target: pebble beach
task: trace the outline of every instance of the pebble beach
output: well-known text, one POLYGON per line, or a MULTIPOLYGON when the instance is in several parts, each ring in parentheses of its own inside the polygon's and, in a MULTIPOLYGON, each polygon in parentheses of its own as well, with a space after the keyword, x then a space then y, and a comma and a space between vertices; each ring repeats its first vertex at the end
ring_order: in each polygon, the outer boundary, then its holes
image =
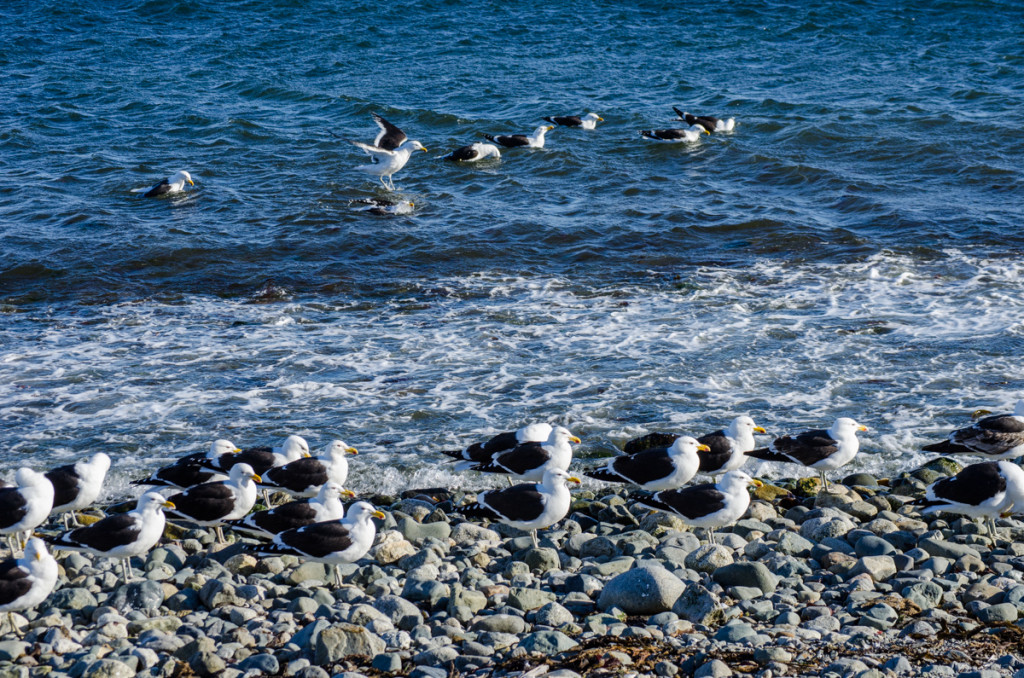
POLYGON ((169 527, 160 546, 132 563, 136 581, 121 585, 112 561, 75 554, 58 556, 62 569, 57 590, 38 608, 13 617, 25 636, 12 635, 9 620, 0 625, 0 676, 102 677, 215 675, 235 678, 274 675, 305 678, 375 676, 447 677, 452 676, 827 676, 850 677, 917 676, 990 678, 1015 675, 1024 667, 1019 617, 1024 611, 1024 522, 1012 517, 999 520, 999 539, 994 543, 975 522, 948 515, 921 516, 912 503, 930 482, 958 471, 957 462, 942 458, 888 480, 854 474, 825 493, 814 478, 786 480, 753 489, 751 506, 740 521, 716 532, 718 545, 707 544, 675 517, 629 505, 625 490, 578 489, 568 518, 540 534, 540 548, 533 548, 529 535, 501 525, 464 522, 450 510, 468 496, 439 489, 371 498, 386 513, 369 556, 342 568, 346 586, 333 588, 324 565, 287 556, 255 558, 239 542, 216 546, 212 531, 169 527))

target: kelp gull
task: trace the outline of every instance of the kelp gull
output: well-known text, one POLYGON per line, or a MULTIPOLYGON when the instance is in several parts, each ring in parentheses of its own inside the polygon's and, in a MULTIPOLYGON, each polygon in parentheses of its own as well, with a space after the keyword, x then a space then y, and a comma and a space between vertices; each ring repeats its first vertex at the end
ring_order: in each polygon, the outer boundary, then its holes
POLYGON ((341 574, 338 565, 357 561, 367 553, 372 545, 376 534, 376 527, 372 519, 384 519, 385 515, 367 502, 359 501, 350 507, 347 517, 341 520, 319 522, 278 533, 271 544, 248 547, 253 551, 265 555, 294 555, 304 559, 335 565, 334 572, 337 585, 342 586, 341 574))
MULTIPOLYGON (((752 418, 746 415, 735 417, 726 430, 720 430, 697 438, 698 442, 708 446, 709 451, 697 451, 700 461, 699 472, 715 476, 741 467, 746 460, 746 453, 754 449, 755 444, 754 433, 765 433, 765 429, 755 424, 752 418)), ((633 454, 652 447, 666 447, 679 437, 673 434, 654 432, 627 442, 624 447, 625 454, 633 454)))
POLYGON ((644 138, 667 142, 695 142, 699 140, 701 133, 710 134, 706 129, 698 125, 693 125, 689 129, 679 128, 658 129, 642 130, 639 132, 644 138))
POLYGON ((485 442, 475 443, 462 450, 442 450, 442 454, 457 460, 456 470, 467 470, 479 464, 489 463, 496 455, 513 449, 522 444, 534 442, 541 443, 546 441, 552 433, 552 427, 546 423, 539 422, 529 424, 513 431, 499 433, 485 442))
POLYGON ((717 484, 702 484, 678 489, 666 490, 651 494, 639 493, 630 495, 639 504, 676 515, 688 524, 696 527, 705 528, 710 543, 716 543, 713 530, 734 523, 746 512, 750 502, 747 486, 751 484, 761 486, 761 482, 751 478, 746 472, 737 469, 727 472, 717 484))
POLYGON ((748 452, 746 456, 768 461, 776 461, 799 464, 818 470, 825 489, 830 489, 824 472, 837 469, 851 461, 857 455, 859 444, 856 432, 869 430, 851 418, 841 417, 827 430, 811 430, 792 436, 783 436, 772 442, 768 448, 762 448, 748 452))
POLYGON ((171 496, 168 500, 176 506, 168 511, 168 517, 172 520, 183 520, 205 527, 214 527, 221 544, 225 541, 220 525, 224 522, 241 518, 253 508, 257 495, 256 483, 262 480, 249 464, 243 463, 231 467, 227 481, 202 484, 171 496))
POLYGON ((501 156, 500 150, 494 145, 480 142, 476 142, 469 145, 461 147, 444 156, 443 159, 449 160, 455 162, 477 162, 492 157, 499 160, 501 156))
POLYGON ((175 509, 175 504, 155 491, 148 491, 139 498, 135 509, 125 513, 108 516, 93 524, 72 530, 60 535, 52 541, 56 550, 84 551, 97 556, 120 559, 126 584, 132 578, 129 559, 147 553, 157 542, 163 534, 165 523, 164 509, 175 509))
POLYGON ((204 459, 199 462, 202 466, 221 473, 228 474, 231 468, 238 464, 248 464, 256 474, 261 474, 274 467, 283 465, 301 458, 309 457, 309 447, 305 439, 297 435, 289 435, 280 446, 272 448, 266 446, 247 448, 235 453, 222 455, 212 459, 204 459))
POLYGON ((23 557, 17 560, 11 559, 0 562, 0 611, 8 614, 11 628, 20 636, 20 632, 14 623, 13 612, 29 609, 44 601, 52 591, 58 579, 59 569, 56 560, 49 554, 43 541, 35 536, 27 541, 23 557))
MULTIPOLYGON (((984 456, 992 460, 1004 460, 1013 459, 1024 455, 1024 398, 1017 402, 1013 413, 986 416, 970 426, 953 431, 946 441, 924 446, 922 450, 947 454, 972 454, 984 456)), ((979 410, 976 414, 991 414, 985 410, 979 410)))
POLYGON ((581 128, 587 130, 594 130, 597 122, 605 120, 596 113, 591 112, 583 116, 546 116, 543 119, 554 124, 562 126, 581 128))
POLYGON ((194 182, 189 172, 182 170, 164 179, 150 188, 133 189, 132 192, 138 193, 145 192, 143 197, 156 197, 183 192, 185 183, 194 186, 194 182))
POLYGON ((226 454, 235 454, 243 451, 229 440, 220 439, 213 442, 207 452, 200 452, 187 455, 179 460, 152 473, 148 478, 132 481, 132 485, 147 485, 160 486, 184 489, 208 482, 215 482, 228 478, 225 474, 210 470, 200 465, 207 460, 215 460, 226 454))
POLYGON ((363 150, 372 157, 373 164, 355 167, 357 170, 378 176, 382 184, 390 190, 394 191, 395 187, 391 177, 405 166, 414 151, 428 151, 419 141, 409 140, 404 132, 374 112, 373 118, 381 130, 371 145, 356 141, 349 142, 363 150), (384 177, 389 178, 386 183, 384 177))
POLYGON ((729 132, 734 130, 735 126, 735 119, 731 118, 724 120, 713 116, 695 115, 682 111, 679 108, 673 107, 673 111, 677 114, 679 120, 683 121, 690 125, 699 125, 707 130, 709 134, 713 132, 729 132))
POLYGON ((555 128, 550 125, 546 125, 537 127, 530 135, 519 134, 509 135, 499 135, 493 136, 489 134, 482 135, 489 140, 502 146, 509 148, 523 147, 538 148, 543 148, 545 141, 545 134, 555 128))
POLYGON ((495 455, 490 462, 474 466, 472 470, 488 473, 507 474, 520 481, 531 482, 541 481, 548 469, 554 468, 567 469, 572 459, 572 449, 570 443, 580 444, 580 440, 564 427, 556 425, 545 442, 529 442, 519 445, 511 450, 495 455))
POLYGON ((630 455, 621 455, 610 460, 603 468, 586 471, 585 476, 609 482, 626 482, 638 485, 649 492, 679 488, 692 479, 697 472, 700 462, 698 451, 709 451, 709 447, 688 436, 681 436, 668 447, 655 447, 630 455))
POLYGON ((566 516, 571 504, 571 497, 566 482, 573 482, 579 484, 580 480, 561 468, 550 468, 544 472, 542 483, 536 484, 520 484, 507 488, 484 491, 478 494, 476 502, 453 509, 468 518, 485 518, 522 530, 530 531, 535 547, 539 546, 536 531, 553 525, 566 516))
POLYGON ((345 516, 344 506, 340 500, 340 496, 355 497, 354 493, 344 489, 336 482, 327 482, 321 487, 319 492, 315 497, 289 502, 269 510, 252 513, 241 519, 229 521, 225 524, 234 531, 258 538, 270 538, 286 530, 294 529, 317 522, 339 520, 345 516))
POLYGON ((1012 506, 1019 510, 1024 510, 1024 469, 1009 461, 988 461, 967 466, 954 476, 941 479, 928 487, 924 498, 915 503, 922 508, 922 513, 950 512, 966 515, 975 518, 987 518, 992 538, 996 537, 995 518, 1012 506))
POLYGON ((356 449, 339 440, 334 440, 325 447, 321 455, 316 458, 303 458, 278 467, 271 468, 261 475, 261 485, 286 492, 294 496, 307 497, 314 496, 325 483, 332 481, 343 487, 349 472, 347 456, 358 454, 356 449))
POLYGON ((90 459, 54 468, 44 474, 54 487, 54 499, 50 515, 64 513, 66 529, 68 513, 75 525, 79 524, 74 512, 93 506, 102 491, 102 486, 111 463, 109 456, 100 451, 90 459))
POLYGON ((13 556, 16 552, 15 539, 21 531, 29 532, 44 522, 49 515, 53 506, 54 488, 50 480, 43 474, 23 466, 15 474, 15 487, 0 488, 0 534, 7 535, 13 556))

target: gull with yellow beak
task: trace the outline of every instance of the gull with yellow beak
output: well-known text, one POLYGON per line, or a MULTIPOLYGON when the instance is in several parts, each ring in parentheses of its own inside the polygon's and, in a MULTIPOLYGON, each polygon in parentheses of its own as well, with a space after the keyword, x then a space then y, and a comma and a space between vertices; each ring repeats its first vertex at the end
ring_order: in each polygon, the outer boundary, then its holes
POLYGON ((630 455, 622 455, 609 460, 603 468, 586 471, 588 477, 610 482, 623 482, 635 484, 648 491, 659 491, 682 487, 696 475, 700 464, 699 451, 709 452, 710 448, 689 436, 681 436, 668 447, 655 447, 630 455))
POLYGON ((315 497, 293 501, 268 510, 251 513, 243 518, 227 523, 228 527, 234 531, 257 538, 270 539, 284 531, 298 528, 318 522, 339 520, 345 517, 345 509, 340 497, 355 498, 355 493, 343 489, 338 483, 326 482, 315 497))
POLYGON ((148 189, 145 188, 135 189, 131 192, 141 192, 145 191, 144 197, 158 197, 183 192, 185 183, 194 186, 194 182, 189 172, 182 170, 164 179, 155 185, 148 189))
POLYGON ((186 489, 193 486, 208 482, 225 480, 227 476, 221 473, 210 470, 200 465, 204 460, 215 460, 224 454, 235 454, 243 451, 229 440, 219 439, 213 442, 207 452, 198 452, 187 455, 179 459, 174 463, 156 470, 147 478, 132 481, 132 485, 150 485, 186 489))
POLYGON ((709 543, 716 544, 713 529, 730 525, 740 519, 749 507, 750 496, 747 490, 748 485, 760 486, 764 484, 754 479, 742 470, 733 470, 725 474, 717 484, 701 484, 678 489, 661 491, 652 494, 640 493, 630 495, 638 504, 676 515, 689 525, 706 529, 709 543))
POLYGON ((545 116, 543 119, 554 124, 569 127, 581 128, 585 130, 594 130, 597 122, 602 122, 605 120, 596 113, 590 112, 583 116, 545 116))
POLYGON ((538 484, 519 484, 507 488, 484 491, 478 494, 476 502, 454 509, 469 518, 486 518, 521 530, 530 531, 534 546, 539 546, 536 530, 548 528, 564 518, 571 506, 571 497, 566 482, 580 484, 580 480, 561 468, 550 468, 545 471, 542 482, 538 484))
POLYGON ((0 562, 0 611, 8 614, 11 628, 20 635, 13 618, 13 612, 25 610, 34 607, 45 600, 51 593, 58 579, 59 569, 56 560, 49 554, 43 541, 37 537, 31 537, 27 543, 22 558, 0 562))
POLYGON ((404 132, 374 112, 373 117, 380 130, 372 145, 356 141, 349 142, 364 151, 371 156, 372 164, 355 167, 360 171, 377 176, 386 189, 394 191, 395 187, 391 176, 401 170, 406 165, 414 151, 428 151, 419 141, 410 140, 404 132))
POLYGON ((829 488, 825 472, 837 469, 852 461, 859 449, 858 431, 868 431, 867 427, 859 424, 851 418, 839 417, 828 430, 811 430, 794 435, 781 437, 772 442, 769 447, 750 451, 746 456, 767 461, 777 461, 798 464, 818 470, 826 492, 829 488))
POLYGON ((171 496, 168 500, 176 506, 167 512, 171 520, 186 521, 204 527, 214 527, 220 543, 226 543, 221 527, 223 522, 240 519, 248 514, 255 504, 257 493, 256 483, 260 482, 261 478, 249 464, 242 463, 231 467, 227 481, 202 484, 171 496))
POLYGON ((140 497, 134 510, 125 513, 108 516, 93 524, 66 532, 52 539, 55 550, 87 552, 97 556, 120 559, 125 581, 131 581, 130 558, 144 555, 154 546, 163 534, 165 523, 164 509, 174 509, 176 505, 155 491, 148 491, 140 497))
POLYGON ((297 497, 311 497, 316 495, 324 484, 332 481, 343 487, 348 476, 349 468, 347 456, 358 454, 357 449, 348 445, 340 440, 334 440, 326 446, 319 457, 302 458, 268 470, 262 474, 261 486, 282 491, 297 497))
MULTIPOLYGON (((705 445, 710 449, 697 451, 700 461, 698 472, 716 476, 741 467, 746 460, 746 454, 755 448, 754 433, 766 434, 765 429, 755 424, 749 415, 740 415, 734 419, 727 428, 696 438, 699 443, 705 445)), ((666 447, 679 437, 674 434, 655 432, 626 442, 624 449, 625 454, 633 454, 654 447, 666 447)))
POLYGON ((525 482, 541 482, 547 470, 555 468, 567 470, 571 462, 573 453, 570 443, 579 444, 581 440, 564 427, 554 426, 545 442, 525 442, 508 451, 497 454, 488 462, 471 467, 472 470, 488 473, 506 474, 517 480, 525 482))
POLYGON ((359 501, 352 505, 344 519, 316 523, 285 531, 275 536, 271 544, 246 547, 255 552, 264 555, 294 555, 304 559, 334 565, 335 582, 342 587, 342 578, 338 565, 355 562, 367 554, 376 536, 376 527, 371 518, 385 519, 385 515, 367 502, 359 501))

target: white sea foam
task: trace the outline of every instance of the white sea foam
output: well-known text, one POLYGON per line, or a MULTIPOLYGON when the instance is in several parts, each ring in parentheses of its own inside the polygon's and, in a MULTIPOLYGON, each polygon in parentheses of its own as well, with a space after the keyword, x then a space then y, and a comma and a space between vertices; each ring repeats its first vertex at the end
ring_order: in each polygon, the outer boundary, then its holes
MULTIPOLYGON (((964 423, 975 407, 1006 408, 1024 393, 1024 379, 1016 362, 1024 334, 1024 263, 1014 260, 978 260, 955 249, 926 261, 882 253, 850 264, 794 266, 768 259, 748 268, 701 267, 678 281, 650 273, 644 280, 603 288, 565 279, 480 275, 432 282, 421 292, 374 300, 322 299, 266 304, 198 297, 171 305, 153 301, 13 317, 0 354, 0 418, 8 432, 9 467, 23 463, 26 453, 40 466, 104 450, 115 458, 113 486, 127 490, 126 479, 222 436, 244 445, 274 442, 295 431, 315 444, 338 436, 361 449, 351 471, 354 490, 394 492, 408 486, 489 486, 494 480, 453 473, 437 453, 537 419, 566 424, 584 438, 583 455, 611 454, 625 439, 654 429, 703 433, 722 427, 737 413, 748 412, 773 434, 827 426, 839 415, 853 416, 871 428, 851 469, 888 474, 922 461, 919 446, 964 423)), ((798 469, 767 465, 767 473, 793 473, 798 469)))

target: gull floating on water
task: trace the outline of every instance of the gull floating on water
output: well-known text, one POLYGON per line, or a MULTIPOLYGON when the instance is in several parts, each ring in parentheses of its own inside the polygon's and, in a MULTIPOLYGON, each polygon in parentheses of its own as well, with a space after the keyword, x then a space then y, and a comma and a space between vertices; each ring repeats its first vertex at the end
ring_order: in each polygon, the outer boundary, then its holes
POLYGON ((487 139, 502 146, 510 148, 520 147, 543 148, 545 141, 545 134, 554 128, 551 124, 537 127, 530 135, 519 134, 509 135, 499 135, 495 136, 488 134, 482 135, 487 139))
POLYGON ((458 162, 477 162, 492 157, 499 160, 501 156, 500 150, 494 145, 481 142, 476 142, 469 145, 459 148, 444 156, 443 159, 458 162))
POLYGON ((678 119, 685 122, 690 125, 698 125, 705 128, 709 133, 716 132, 729 132, 734 130, 735 126, 735 118, 730 118, 726 120, 712 116, 695 115, 682 111, 674 106, 673 111, 678 115, 678 119))
POLYGON ((701 133, 710 134, 707 129, 699 125, 693 125, 689 129, 677 128, 642 130, 639 132, 644 138, 661 141, 670 142, 688 142, 690 143, 698 141, 701 133))
POLYGON ((591 112, 583 116, 547 116, 542 119, 555 124, 568 127, 575 127, 587 130, 594 130, 597 122, 605 120, 596 113, 591 112))
POLYGON ((133 189, 132 192, 141 192, 145 191, 144 197, 155 197, 182 192, 184 188, 185 183, 194 186, 194 182, 189 172, 182 170, 164 179, 150 188, 145 188, 133 189))

